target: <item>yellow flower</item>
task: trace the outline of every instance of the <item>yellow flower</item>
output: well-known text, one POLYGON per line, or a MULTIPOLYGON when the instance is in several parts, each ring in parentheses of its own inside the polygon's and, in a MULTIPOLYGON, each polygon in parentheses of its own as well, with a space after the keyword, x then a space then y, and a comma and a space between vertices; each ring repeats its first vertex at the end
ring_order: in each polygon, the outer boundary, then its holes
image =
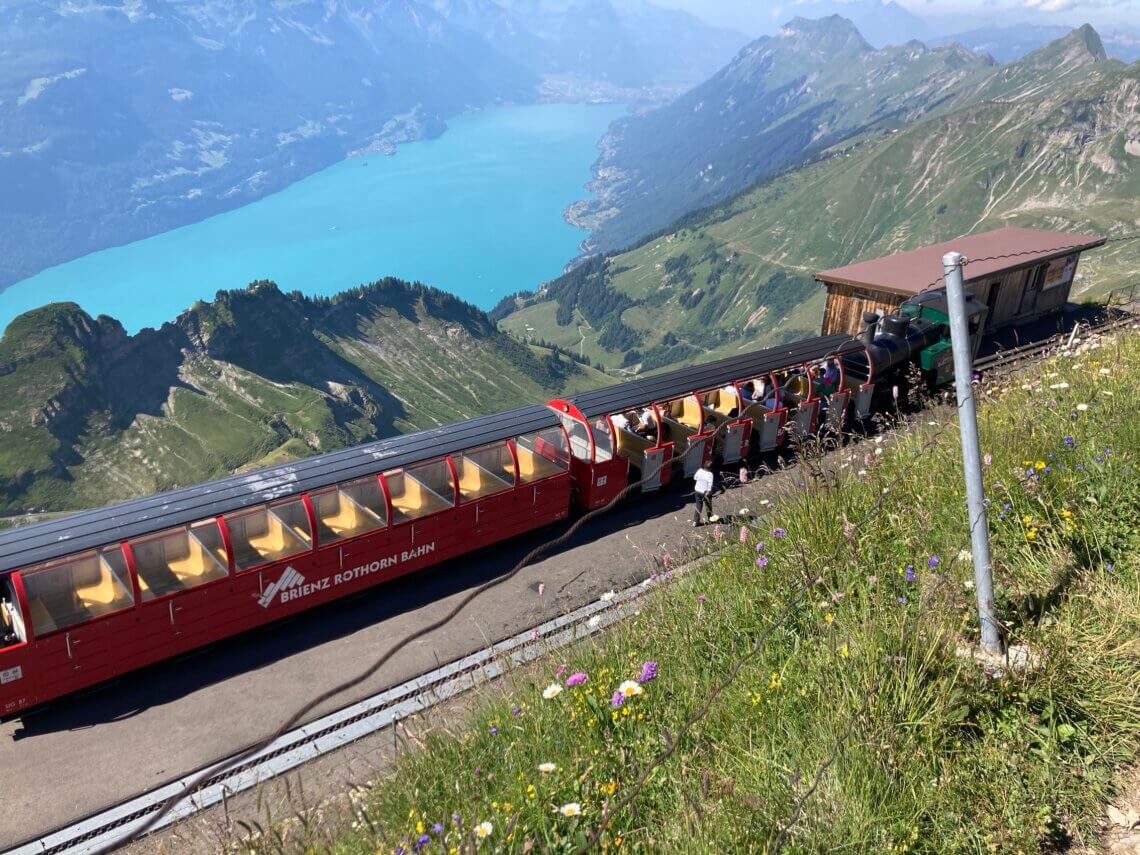
POLYGON ((848 658, 849 654, 849 648, 847 643, 844 643, 840 649, 840 653, 843 658, 848 658))
POLYGON ((1026 534, 1027 540, 1033 540, 1037 537, 1038 531, 1037 527, 1031 527, 1026 534))
POLYGON ((769 689, 772 690, 778 689, 782 684, 782 679, 779 673, 773 671, 770 676, 769 689))
POLYGON ((834 620, 834 616, 831 612, 824 614, 824 619, 825 623, 830 623, 834 620))
POLYGON ((1039 471, 1045 469, 1047 464, 1041 460, 1037 460, 1033 465, 1035 469, 1039 471))
POLYGON ((1072 512, 1066 508, 1062 508, 1061 513, 1062 517, 1066 520, 1072 520, 1073 516, 1072 512))
POLYGON ((424 834, 424 824, 422 820, 417 822, 416 826, 416 830, 417 834, 424 834))

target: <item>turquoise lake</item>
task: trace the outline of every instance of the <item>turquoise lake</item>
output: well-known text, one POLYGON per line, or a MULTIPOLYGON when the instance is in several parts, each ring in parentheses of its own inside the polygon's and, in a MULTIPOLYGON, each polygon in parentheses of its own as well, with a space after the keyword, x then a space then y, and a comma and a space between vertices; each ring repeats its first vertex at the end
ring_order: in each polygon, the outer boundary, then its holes
POLYGON ((401 145, 394 157, 375 154, 347 159, 245 207, 120 247, 99 251, 43 271, 0 292, 0 329, 21 312, 54 301, 75 301, 92 315, 107 314, 119 319, 130 332, 171 320, 198 299, 211 299, 218 290, 240 288, 257 279, 273 279, 284 290, 324 296, 390 275, 439 287, 486 309, 506 295, 556 277, 587 234, 564 221, 564 206, 585 196, 597 143, 612 120, 625 113, 622 105, 547 104, 489 109, 450 119, 448 130, 438 139, 401 145))

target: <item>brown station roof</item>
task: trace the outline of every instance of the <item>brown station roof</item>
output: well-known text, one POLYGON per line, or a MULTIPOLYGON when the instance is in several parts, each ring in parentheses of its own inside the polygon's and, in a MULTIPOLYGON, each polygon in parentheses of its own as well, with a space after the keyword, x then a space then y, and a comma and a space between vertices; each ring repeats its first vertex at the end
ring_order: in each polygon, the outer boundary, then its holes
POLYGON ((942 255, 951 251, 961 252, 968 260, 964 274, 966 282, 975 281, 1003 272, 1035 264, 1103 245, 1106 238, 1097 235, 1047 231, 1012 227, 1006 227, 997 230, 961 237, 948 241, 820 272, 815 277, 818 281, 861 287, 911 296, 926 288, 942 273, 942 255))

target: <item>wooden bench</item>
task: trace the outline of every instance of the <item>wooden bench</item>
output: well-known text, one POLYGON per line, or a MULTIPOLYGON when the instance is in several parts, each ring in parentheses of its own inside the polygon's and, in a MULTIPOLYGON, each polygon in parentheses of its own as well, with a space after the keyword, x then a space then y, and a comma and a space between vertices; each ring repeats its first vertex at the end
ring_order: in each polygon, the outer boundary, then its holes
MULTIPOLYGON (((464 457, 457 460, 460 470, 459 487, 462 500, 469 501, 498 493, 511 488, 511 483, 498 476, 471 459, 464 457)), ((510 476, 513 481, 513 471, 510 476)))
POLYGON ((321 542, 326 543, 351 537, 384 527, 384 521, 372 510, 361 505, 339 490, 335 490, 316 496, 313 503, 321 542))
POLYGON ((521 481, 526 482, 535 481, 567 471, 555 463, 523 446, 519 443, 516 447, 519 464, 519 472, 521 481))
POLYGON ((626 428, 616 430, 617 440, 617 454, 627 459, 640 470, 645 471, 645 452, 657 444, 653 441, 645 438, 626 428))
POLYGON ((448 501, 409 474, 403 473, 402 477, 403 489, 400 495, 392 497, 392 504, 394 511, 404 519, 414 519, 452 507, 452 503, 448 501))

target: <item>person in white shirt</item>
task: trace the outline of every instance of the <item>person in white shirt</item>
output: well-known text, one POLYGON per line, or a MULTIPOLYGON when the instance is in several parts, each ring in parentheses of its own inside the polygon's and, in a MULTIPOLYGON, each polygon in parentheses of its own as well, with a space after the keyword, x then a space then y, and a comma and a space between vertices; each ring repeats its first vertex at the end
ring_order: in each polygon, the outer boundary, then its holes
POLYGON ((702 511, 710 523, 715 519, 712 508, 712 493, 714 481, 714 476, 711 470, 703 463, 694 475, 694 495, 695 505, 693 523, 694 527, 702 525, 702 511))
POLYGON ((634 431, 642 437, 656 439, 657 435, 657 428, 656 419, 652 410, 648 408, 643 408, 638 415, 638 424, 634 431))

